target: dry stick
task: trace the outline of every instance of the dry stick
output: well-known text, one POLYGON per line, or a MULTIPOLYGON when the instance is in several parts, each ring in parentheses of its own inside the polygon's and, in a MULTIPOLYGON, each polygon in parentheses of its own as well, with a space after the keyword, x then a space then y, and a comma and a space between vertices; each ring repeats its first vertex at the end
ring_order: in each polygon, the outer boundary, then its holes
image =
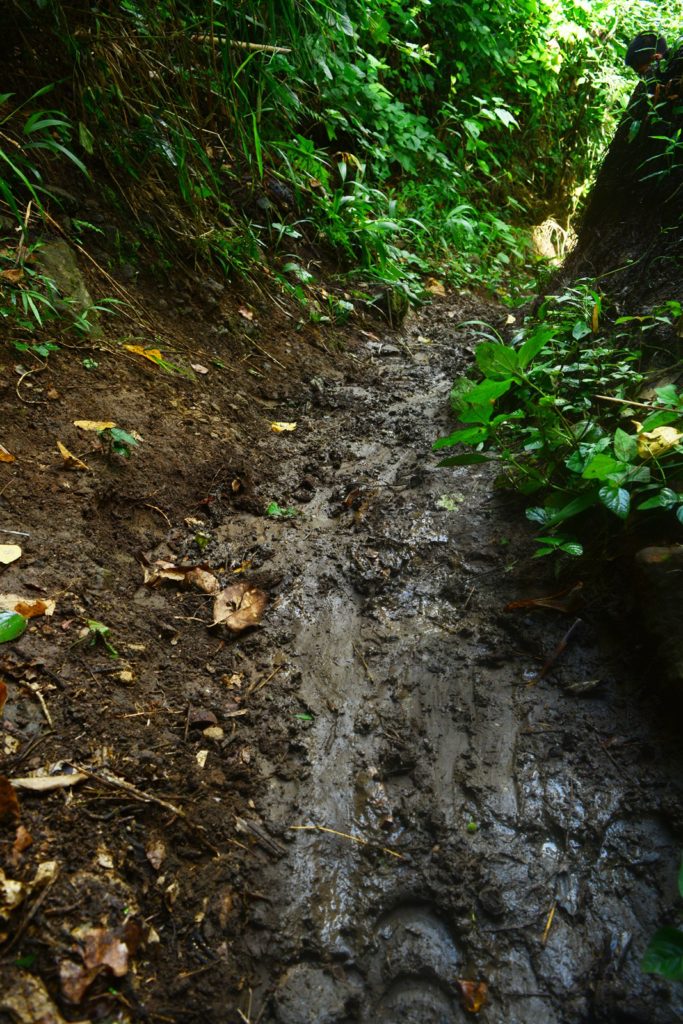
POLYGON ((390 848, 375 844, 363 838, 319 825, 309 825, 305 826, 290 826, 290 830, 313 831, 317 831, 341 837, 367 847, 379 849, 383 852, 401 860, 405 859, 404 855, 390 848))
POLYGON ((100 769, 97 773, 73 762, 67 762, 78 771, 83 773, 93 779, 129 793, 140 801, 153 803, 169 811, 174 815, 188 821, 185 811, 169 802, 150 794, 145 793, 126 781, 118 778, 106 769, 100 769))
POLYGON ((374 685, 375 681, 370 670, 368 665, 361 651, 357 648, 355 644, 352 644, 352 648, 364 668, 368 678, 370 682, 374 685))
POLYGON ((603 395, 595 395, 594 398, 605 401, 623 405, 631 406, 644 409, 652 412, 661 411, 665 412, 674 410, 668 410, 660 407, 656 407, 649 404, 603 395))
POLYGON ((287 368, 280 362, 273 355, 263 348, 256 343, 253 339, 249 339, 249 343, 278 366, 286 371, 287 368))
POLYGON ((3 528, 0 528, 0 533, 10 534, 12 535, 28 537, 32 535, 27 532, 21 531, 11 530, 3 528))
POLYGON ((542 937, 542 944, 545 945, 552 925, 556 910, 558 902, 554 901, 549 912, 544 931, 542 937))
POLYGON ((264 679, 257 683, 251 683, 245 692, 245 697, 249 696, 253 693, 257 693, 285 666, 281 665, 275 668, 271 674, 264 679))

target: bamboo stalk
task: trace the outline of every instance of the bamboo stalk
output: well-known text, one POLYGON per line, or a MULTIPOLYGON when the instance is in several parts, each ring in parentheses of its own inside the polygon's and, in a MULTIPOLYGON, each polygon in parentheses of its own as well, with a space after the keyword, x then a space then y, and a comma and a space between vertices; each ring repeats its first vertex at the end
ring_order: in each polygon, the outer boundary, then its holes
POLYGON ((213 46, 216 43, 223 44, 228 43, 231 47, 259 52, 276 53, 291 53, 291 48, 267 44, 263 44, 234 40, 228 40, 226 36, 213 35, 209 34, 193 34, 190 38, 192 42, 203 43, 209 43, 213 46))

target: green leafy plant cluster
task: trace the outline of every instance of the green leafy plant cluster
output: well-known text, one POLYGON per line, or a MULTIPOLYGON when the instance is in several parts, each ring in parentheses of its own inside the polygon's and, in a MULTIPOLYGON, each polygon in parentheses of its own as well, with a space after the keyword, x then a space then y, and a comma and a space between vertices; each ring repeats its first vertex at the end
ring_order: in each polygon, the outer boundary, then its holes
POLYGON ((663 310, 646 317, 624 317, 605 327, 600 296, 590 283, 580 283, 563 294, 546 300, 537 314, 508 343, 482 323, 475 326, 487 338, 476 347, 475 358, 480 380, 463 377, 455 381, 450 402, 459 422, 457 430, 434 443, 436 451, 463 445, 468 451, 445 458, 440 465, 468 465, 493 461, 501 468, 503 481, 525 495, 539 494, 544 502, 527 509, 527 517, 540 527, 538 556, 560 551, 577 556, 583 552, 579 541, 559 528, 589 509, 603 509, 620 522, 654 509, 669 510, 683 523, 683 433, 683 394, 674 384, 655 388, 652 400, 645 403, 637 399, 646 378, 639 368, 640 352, 625 346, 627 330, 636 322, 641 333, 658 323, 680 317, 680 304, 671 301, 663 310))

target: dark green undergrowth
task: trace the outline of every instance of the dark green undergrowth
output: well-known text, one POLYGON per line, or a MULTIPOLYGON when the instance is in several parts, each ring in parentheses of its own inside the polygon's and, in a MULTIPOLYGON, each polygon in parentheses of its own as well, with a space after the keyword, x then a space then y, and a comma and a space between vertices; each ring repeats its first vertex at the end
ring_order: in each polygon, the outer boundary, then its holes
MULTIPOLYGON (((532 281, 535 265, 527 229, 550 213, 565 223, 578 204, 632 85, 622 68, 626 41, 652 12, 647 0, 616 6, 609 2, 510 0, 506 3, 421 0, 409 5, 393 0, 331 4, 318 0, 203 0, 124 0, 101 7, 46 0, 10 4, 11 37, 23 46, 29 63, 38 37, 44 53, 32 74, 35 95, 22 97, 27 112, 41 123, 39 88, 56 81, 60 108, 37 150, 18 120, 0 137, 3 165, 0 201, 20 219, 28 199, 54 208, 60 200, 48 188, 55 156, 81 163, 97 178, 99 194, 128 221, 137 257, 154 266, 183 255, 231 274, 250 274, 268 261, 282 286, 317 316, 348 316, 344 302, 330 310, 319 304, 319 281, 337 273, 372 298, 374 285, 395 290, 411 301, 420 297, 425 273, 436 274, 456 285, 484 286, 515 302, 532 281)), ((674 17, 676 3, 672 0, 657 7, 658 18, 674 17)))
MULTIPOLYGON (((461 466, 492 462, 500 468, 500 482, 530 498, 527 517, 538 526, 537 556, 559 553, 574 556, 583 554, 582 531, 587 513, 606 515, 604 537, 638 528, 644 518, 665 512, 683 525, 683 390, 674 383, 662 383, 662 371, 648 372, 656 332, 682 322, 681 304, 673 299, 649 313, 614 317, 594 282, 580 280, 561 294, 549 297, 507 342, 487 324, 474 324, 482 340, 475 350, 476 370, 454 382, 450 403, 460 425, 455 431, 435 443, 434 449, 465 448, 441 461, 441 465, 461 466)), ((595 536, 594 518, 588 529, 595 536)))

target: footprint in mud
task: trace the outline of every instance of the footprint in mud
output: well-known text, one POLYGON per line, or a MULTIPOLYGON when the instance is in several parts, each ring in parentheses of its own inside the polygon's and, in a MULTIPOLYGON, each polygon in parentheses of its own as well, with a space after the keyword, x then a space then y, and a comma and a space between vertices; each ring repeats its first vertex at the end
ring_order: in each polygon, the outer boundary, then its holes
POLYGON ((415 903, 399 906, 381 916, 376 926, 375 951, 367 975, 368 997, 363 1022, 379 1021, 385 1024, 450 1024, 460 1016, 454 986, 460 960, 453 937, 448 927, 428 905, 415 903))

